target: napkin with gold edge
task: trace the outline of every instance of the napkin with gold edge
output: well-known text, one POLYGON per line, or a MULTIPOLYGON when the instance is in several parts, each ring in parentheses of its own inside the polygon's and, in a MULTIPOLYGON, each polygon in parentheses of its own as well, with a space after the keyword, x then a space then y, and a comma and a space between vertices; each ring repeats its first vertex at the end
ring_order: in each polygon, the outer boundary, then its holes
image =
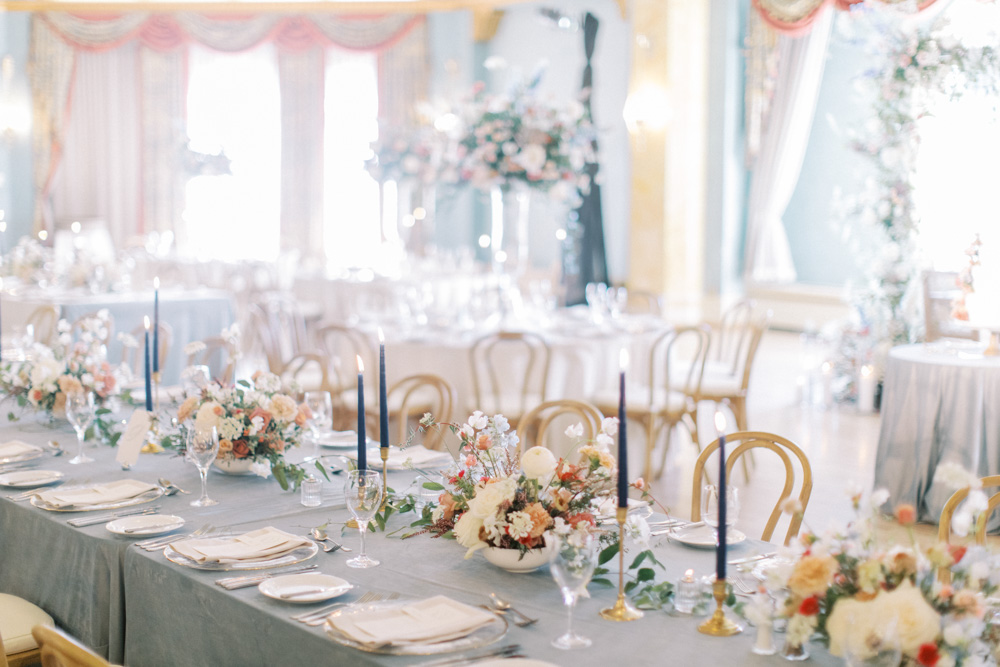
POLYGON ((309 539, 296 536, 272 527, 266 527, 237 536, 224 538, 190 539, 174 542, 171 546, 178 553, 199 563, 222 563, 251 562, 267 560, 285 555, 299 548, 313 544, 309 539))
POLYGON ((82 507, 116 502, 130 499, 156 489, 156 485, 131 479, 126 479, 84 488, 51 490, 38 494, 39 499, 52 506, 61 508, 68 507, 82 507))
POLYGON ((378 608, 333 616, 327 621, 337 632, 359 643, 370 646, 398 646, 439 643, 464 637, 494 621, 494 614, 456 601, 444 596, 436 596, 431 598, 399 606, 378 608))
POLYGON ((32 453, 40 451, 39 447, 17 440, 13 440, 0 444, 0 459, 4 459, 22 456, 32 453))

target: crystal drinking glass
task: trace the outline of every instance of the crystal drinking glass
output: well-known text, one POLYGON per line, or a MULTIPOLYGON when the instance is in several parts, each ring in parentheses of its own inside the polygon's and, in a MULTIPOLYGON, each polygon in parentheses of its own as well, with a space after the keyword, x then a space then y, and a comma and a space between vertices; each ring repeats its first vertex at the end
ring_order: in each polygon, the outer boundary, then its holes
POLYGON ((318 449, 320 438, 320 434, 324 431, 329 431, 332 425, 332 399, 329 391, 307 391, 304 395, 304 403, 309 409, 312 416, 307 422, 315 445, 318 449))
POLYGON ((68 462, 72 464, 79 464, 91 462, 95 460, 84 453, 84 444, 87 430, 95 420, 95 409, 93 392, 79 391, 67 395, 66 408, 67 419, 73 427, 76 433, 79 447, 77 455, 68 462))
POLYGON ((207 475, 209 467, 216 458, 219 450, 219 441, 217 429, 213 427, 209 430, 189 429, 187 433, 186 457, 195 464, 199 471, 201 480, 201 496, 197 499, 190 502, 191 506, 202 507, 214 505, 219 502, 210 498, 207 493, 207 475))
POLYGON ((348 479, 345 484, 346 503, 358 526, 361 534, 361 550, 359 555, 345 562, 349 567, 360 568, 367 568, 379 565, 379 561, 373 559, 367 556, 365 539, 369 523, 378 511, 382 501, 382 480, 379 472, 372 470, 351 470, 348 475, 348 479))
POLYGON ((580 595, 584 593, 596 566, 598 554, 596 537, 586 532, 574 529, 567 534, 548 533, 548 541, 555 548, 550 563, 550 570, 554 579, 559 586, 567 609, 567 632, 551 642, 554 647, 564 650, 589 647, 592 643, 591 639, 575 634, 572 625, 573 609, 580 595))
MULTIPOLYGON (((718 541, 718 508, 719 494, 717 485, 704 485, 701 501, 702 519, 714 529, 716 541, 718 541)), ((726 485, 726 523, 727 529, 732 527, 736 524, 739 514, 739 496, 737 488, 731 485, 726 485)))

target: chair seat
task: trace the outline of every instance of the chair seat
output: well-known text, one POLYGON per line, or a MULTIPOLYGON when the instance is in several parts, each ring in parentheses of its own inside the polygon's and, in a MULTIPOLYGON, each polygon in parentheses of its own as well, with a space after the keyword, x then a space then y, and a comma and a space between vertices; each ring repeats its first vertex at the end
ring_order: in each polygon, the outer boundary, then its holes
POLYGON ((3 644, 6 654, 10 655, 36 649, 38 645, 31 633, 31 628, 38 624, 55 625, 52 617, 39 607, 19 597, 13 595, 0 593, 0 635, 3 639, 3 644))
MULTIPOLYGON (((687 397, 681 392, 671 390, 668 394, 664 389, 659 388, 654 391, 651 404, 649 389, 645 388, 626 389, 628 415, 638 415, 651 413, 664 414, 677 418, 687 410, 687 397)), ((616 414, 619 399, 617 392, 601 392, 593 398, 594 404, 599 407, 604 414, 616 414)))
POLYGON ((741 379, 728 374, 710 374, 706 371, 702 379, 700 394, 704 397, 728 397, 737 396, 742 392, 741 379))

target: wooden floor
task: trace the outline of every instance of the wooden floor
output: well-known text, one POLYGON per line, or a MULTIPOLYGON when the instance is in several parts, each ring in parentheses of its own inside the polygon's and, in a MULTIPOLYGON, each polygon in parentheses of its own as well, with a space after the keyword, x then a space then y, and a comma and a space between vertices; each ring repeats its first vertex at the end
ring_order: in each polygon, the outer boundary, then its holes
MULTIPOLYGON (((810 403, 802 394, 803 363, 798 334, 770 331, 764 337, 751 380, 748 407, 749 430, 767 431, 786 437, 800 446, 809 458, 813 470, 814 486, 803 524, 817 532, 849 522, 854 514, 846 490, 853 484, 859 484, 867 493, 871 490, 879 431, 879 415, 860 415, 852 404, 825 408, 810 403)), ((748 483, 740 471, 733 476, 741 497, 741 510, 737 528, 758 539, 784 481, 784 472, 778 456, 761 451, 756 457, 756 467, 748 483)), ((683 428, 675 432, 667 460, 667 471, 652 486, 653 495, 680 517, 689 517, 693 467, 698 453, 683 428)), ((710 441, 712 410, 710 404, 704 404, 699 415, 699 426, 704 444, 710 441)), ((781 542, 787 526, 782 522, 772 541, 781 542)))

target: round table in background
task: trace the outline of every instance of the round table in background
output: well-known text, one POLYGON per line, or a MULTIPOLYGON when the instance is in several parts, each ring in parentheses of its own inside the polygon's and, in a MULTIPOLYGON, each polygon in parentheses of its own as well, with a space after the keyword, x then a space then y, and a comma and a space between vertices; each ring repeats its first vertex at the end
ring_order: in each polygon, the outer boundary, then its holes
POLYGON ((890 492, 890 504, 911 503, 917 508, 919 520, 937 523, 942 507, 955 490, 934 481, 935 471, 942 462, 955 462, 980 476, 1000 474, 1000 357, 987 357, 982 354, 982 347, 963 343, 938 343, 897 346, 889 352, 884 382, 881 425, 875 472, 875 488, 884 487, 890 492))

